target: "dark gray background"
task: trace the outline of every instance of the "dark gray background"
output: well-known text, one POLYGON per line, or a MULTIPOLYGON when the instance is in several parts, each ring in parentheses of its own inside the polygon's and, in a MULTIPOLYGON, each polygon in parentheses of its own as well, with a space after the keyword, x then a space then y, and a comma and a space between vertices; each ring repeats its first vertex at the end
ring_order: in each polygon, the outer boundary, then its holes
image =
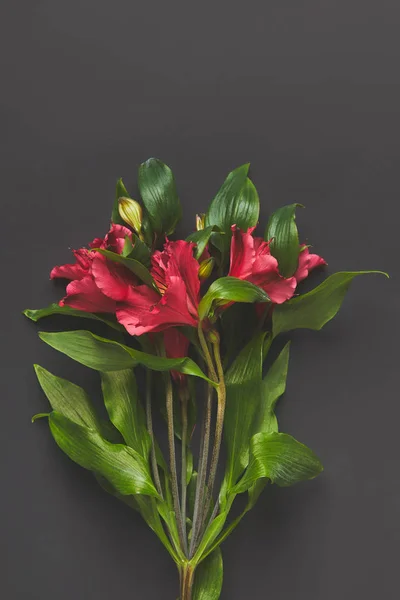
MULTIPOLYGON (((255 598, 321 600, 398 599, 399 497, 398 435, 400 413, 398 391, 399 288, 398 243, 400 140, 400 8, 397 0, 296 0, 199 2, 112 0, 3 0, 0 7, 2 260, 1 391, 1 593, 6 600, 176 599, 177 581, 173 563, 140 518, 99 490, 90 475, 66 459, 53 443, 44 422, 30 425, 31 414, 47 409, 30 365, 34 362, 96 390, 96 374, 80 368, 38 341, 36 327, 20 315, 21 308, 45 306, 62 294, 47 278, 52 265, 69 261, 69 247, 79 247, 106 230, 116 178, 122 176, 134 191, 137 165, 150 156, 158 156, 174 169, 184 209, 183 232, 192 230, 195 211, 204 210, 228 171, 244 162, 252 161, 252 175, 261 196, 263 221, 278 204, 301 202, 307 206, 299 218, 302 233, 329 262, 329 270, 384 269, 392 275, 391 281, 374 275, 355 281, 339 316, 320 333, 302 332, 294 336, 287 394, 280 407, 281 428, 309 445, 320 455, 326 470, 318 480, 290 489, 271 489, 224 547, 225 569, 224 600, 255 598)), ((41 327, 61 327, 54 321, 41 327)))

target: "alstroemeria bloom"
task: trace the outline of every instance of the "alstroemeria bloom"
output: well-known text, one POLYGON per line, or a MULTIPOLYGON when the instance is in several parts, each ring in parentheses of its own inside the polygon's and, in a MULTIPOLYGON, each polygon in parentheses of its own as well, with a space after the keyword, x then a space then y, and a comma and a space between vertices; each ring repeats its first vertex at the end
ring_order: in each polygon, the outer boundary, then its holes
MULTIPOLYGON (((169 358, 182 358, 187 356, 189 347, 189 339, 176 327, 172 327, 164 330, 164 340, 166 355, 169 358)), ((172 370, 171 373, 174 378, 179 384, 183 385, 186 380, 186 375, 177 371, 172 370)))
POLYGON ((310 271, 315 267, 326 263, 321 257, 309 253, 308 248, 304 247, 299 256, 299 266, 293 277, 285 278, 280 275, 277 261, 270 251, 270 244, 259 237, 253 237, 254 228, 250 228, 247 232, 242 232, 237 226, 232 227, 233 234, 231 243, 230 268, 229 275, 247 280, 265 290, 273 303, 280 304, 292 297, 298 282, 307 277, 310 271))
POLYGON ((129 289, 129 294, 125 301, 119 304, 117 311, 117 319, 127 330, 132 335, 139 335, 149 332, 161 331, 173 326, 186 325, 196 327, 198 322, 198 308, 200 289, 200 283, 198 275, 199 264, 193 255, 194 244, 181 240, 171 242, 167 240, 163 251, 157 251, 153 254, 151 272, 159 292, 145 285, 139 285, 129 289))
POLYGON ((98 253, 91 251, 95 248, 108 249, 116 253, 121 254, 127 235, 131 240, 132 232, 126 227, 114 224, 104 238, 95 238, 89 245, 89 249, 84 248, 73 251, 76 260, 76 264, 68 264, 54 267, 50 275, 51 279, 62 278, 71 280, 66 289, 66 295, 60 302, 61 306, 66 305, 76 309, 90 312, 115 313, 117 306, 115 295, 119 292, 120 299, 126 298, 121 292, 129 286, 137 284, 137 280, 131 272, 120 264, 114 263, 98 253), (113 294, 108 293, 111 287, 113 294))

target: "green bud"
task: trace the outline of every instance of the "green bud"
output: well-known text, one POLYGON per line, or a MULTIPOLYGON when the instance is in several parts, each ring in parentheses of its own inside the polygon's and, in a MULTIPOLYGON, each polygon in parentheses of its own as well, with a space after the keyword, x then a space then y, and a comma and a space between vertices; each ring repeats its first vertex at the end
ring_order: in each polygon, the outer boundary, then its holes
POLYGON ((207 279, 211 274, 213 270, 215 262, 215 259, 212 257, 209 258, 204 260, 200 263, 198 274, 199 277, 202 281, 207 279))
POLYGON ((202 230, 205 228, 205 213, 200 213, 196 215, 196 227, 197 231, 202 230))
POLYGON ((120 197, 118 203, 119 213, 121 217, 127 224, 131 226, 139 236, 141 232, 143 213, 141 205, 136 201, 132 199, 124 197, 120 197))

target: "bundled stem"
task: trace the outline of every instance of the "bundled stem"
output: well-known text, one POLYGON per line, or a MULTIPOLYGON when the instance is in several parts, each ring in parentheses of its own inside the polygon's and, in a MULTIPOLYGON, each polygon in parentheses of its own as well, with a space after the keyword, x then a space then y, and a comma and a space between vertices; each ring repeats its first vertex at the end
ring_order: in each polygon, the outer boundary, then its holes
POLYGON ((181 467, 181 514, 183 535, 187 547, 186 515, 187 491, 187 456, 188 434, 188 397, 186 389, 181 395, 182 423, 182 439, 181 437, 182 444, 181 467))
POLYGON ((151 439, 151 460, 152 470, 157 491, 161 497, 163 497, 162 490, 156 456, 154 436, 152 419, 151 402, 152 384, 151 371, 147 369, 146 376, 146 413, 147 429, 151 439))

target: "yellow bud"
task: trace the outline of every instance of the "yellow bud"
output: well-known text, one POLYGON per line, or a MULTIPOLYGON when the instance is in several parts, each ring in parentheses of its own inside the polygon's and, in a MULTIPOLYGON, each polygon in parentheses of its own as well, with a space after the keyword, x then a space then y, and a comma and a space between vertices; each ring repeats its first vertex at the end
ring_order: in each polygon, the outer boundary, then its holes
POLYGON ((142 208, 138 202, 134 200, 129 198, 121 197, 118 202, 119 213, 122 219, 129 225, 133 228, 138 235, 141 233, 142 221, 143 211, 142 213, 142 208))
POLYGON ((201 213, 196 215, 196 227, 197 231, 202 230, 205 228, 205 213, 201 213))
POLYGON ((206 259, 200 263, 199 269, 198 273, 200 280, 204 280, 208 278, 211 274, 213 270, 215 259, 211 257, 207 259, 206 259))

